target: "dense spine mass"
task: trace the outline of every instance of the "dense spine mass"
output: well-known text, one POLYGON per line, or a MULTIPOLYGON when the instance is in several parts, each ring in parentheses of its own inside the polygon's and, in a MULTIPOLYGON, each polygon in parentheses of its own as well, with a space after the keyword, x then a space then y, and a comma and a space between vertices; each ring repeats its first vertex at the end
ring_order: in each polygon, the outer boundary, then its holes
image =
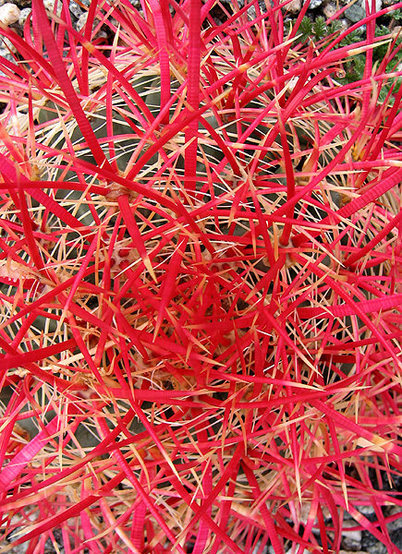
POLYGON ((214 0, 146 1, 139 11, 127 0, 91 1, 85 26, 79 33, 72 26, 66 2, 59 16, 47 12, 41 0, 35 0, 22 37, 3 25, 2 33, 15 47, 14 61, 1 60, 0 101, 5 105, 0 120, 0 343, 1 353, 0 454, 0 545, 28 543, 30 552, 44 553, 49 543, 73 552, 262 552, 267 544, 278 554, 290 549, 329 553, 340 550, 345 513, 394 552, 383 507, 402 505, 392 486, 401 471, 400 418, 401 384, 401 242, 400 184, 402 179, 401 124, 401 70, 393 63, 400 47, 397 36, 375 38, 376 19, 388 10, 366 13, 366 38, 345 47, 342 41, 354 28, 312 41, 298 41, 303 10, 292 29, 283 30, 284 4, 268 2, 264 12, 257 2, 233 3, 232 10, 218 23, 213 15, 214 0), (356 56, 366 56, 361 80, 342 85, 343 69, 356 56), (372 62, 376 43, 389 44, 382 63, 372 62), (361 513, 367 505, 374 506, 375 523, 361 513))

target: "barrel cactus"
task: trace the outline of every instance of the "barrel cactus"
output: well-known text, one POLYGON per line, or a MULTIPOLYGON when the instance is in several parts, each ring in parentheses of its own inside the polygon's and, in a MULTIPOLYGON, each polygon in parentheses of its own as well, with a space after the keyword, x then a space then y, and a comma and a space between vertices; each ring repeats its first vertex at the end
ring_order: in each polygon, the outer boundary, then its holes
POLYGON ((136 7, 127 0, 91 0, 82 30, 73 27, 68 1, 51 10, 40 0, 35 0, 22 36, 3 25, 2 34, 13 46, 13 60, 1 60, 0 218, 1 463, 0 482, 3 552, 24 544, 30 552, 194 552, 339 552, 344 526, 368 531, 396 553, 387 525, 395 516, 383 511, 402 504, 392 487, 401 472, 400 419, 400 272, 401 92, 397 36, 374 38, 376 18, 392 9, 366 13, 366 37, 356 44, 342 45, 350 30, 336 32, 318 40, 300 40, 298 29, 307 9, 306 3, 293 26, 285 27, 287 1, 218 3, 213 0, 149 0, 136 7), (364 76, 357 82, 341 84, 345 62, 365 54, 364 76), (372 62, 376 43, 389 44, 383 61, 372 62), (375 522, 364 515, 366 506, 374 507, 375 522))

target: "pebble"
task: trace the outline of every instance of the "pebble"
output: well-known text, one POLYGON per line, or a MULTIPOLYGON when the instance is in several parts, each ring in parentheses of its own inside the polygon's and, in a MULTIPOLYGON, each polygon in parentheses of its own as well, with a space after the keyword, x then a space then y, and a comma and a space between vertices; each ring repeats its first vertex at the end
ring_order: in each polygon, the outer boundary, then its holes
POLYGON ((361 5, 362 4, 355 3, 347 9, 344 13, 346 18, 353 23, 356 23, 362 20, 365 16, 366 15, 365 10, 361 5))
POLYGON ((400 516, 395 519, 387 523, 387 528, 390 533, 393 533, 397 531, 400 531, 401 537, 402 540, 402 515, 401 508, 398 506, 394 506, 389 509, 388 517, 389 516, 400 516))
MULTIPOLYGON (((0 48, 0 57, 12 62, 15 62, 15 59, 13 55, 7 50, 0 48)), ((0 76, 5 76, 6 74, 2 71, 0 71, 0 76)))
POLYGON ((375 512, 374 507, 373 509, 372 505, 359 505, 361 506, 356 506, 356 507, 359 512, 367 517, 373 515, 375 512))
POLYGON ((400 528, 396 529, 390 533, 390 538, 393 543, 400 552, 402 549, 402 529, 399 527, 400 528))
POLYGON ((22 544, 20 545, 14 546, 10 552, 12 554, 24 554, 27 552, 29 544, 22 544))
MULTIPOLYGON (((367 554, 366 550, 352 550, 352 553, 355 554, 367 554)), ((337 553, 340 554, 351 554, 350 550, 341 550, 337 553)))
POLYGON ((323 9, 323 12, 326 18, 330 18, 331 17, 336 13, 337 9, 336 5, 330 2, 331 3, 326 4, 323 9))
POLYGON ((264 554, 268 554, 269 551, 268 546, 265 546, 261 551, 261 541, 259 541, 257 545, 252 552, 252 554, 259 554, 257 553, 264 554))
POLYGON ((8 53, 13 52, 14 54, 17 50, 13 43, 6 37, 1 37, 0 40, 0 44, 1 50, 6 52, 8 53))
POLYGON ((291 13, 296 14, 300 11, 301 7, 301 0, 292 0, 290 3, 286 4, 285 8, 286 10, 287 11, 291 13))
POLYGON ((360 550, 362 534, 361 531, 343 531, 342 535, 342 540, 341 544, 343 549, 355 551, 360 550))
POLYGON ((19 21, 20 14, 20 10, 15 4, 9 3, 4 3, 0 8, 0 23, 1 23, 7 26, 11 25, 19 21))
POLYGON ((76 26, 77 30, 82 30, 85 25, 88 17, 88 13, 86 12, 85 12, 81 14, 77 21, 76 26))
POLYGON ((25 23, 32 11, 32 9, 30 8, 24 8, 20 11, 20 15, 19 20, 18 22, 21 27, 23 27, 25 23))
MULTIPOLYGON (((76 24, 76 29, 79 31, 83 29, 86 24, 88 16, 88 12, 84 12, 79 18, 76 24)), ((106 32, 101 29, 100 29, 93 38, 106 38, 107 36, 106 32)), ((95 18, 93 26, 95 27, 99 24, 99 20, 95 18)))
POLYGON ((388 550, 386 546, 382 543, 377 540, 372 534, 365 530, 362 534, 361 548, 365 551, 371 554, 388 554, 388 550))
MULTIPOLYGON (((28 543, 22 543, 24 544, 17 545, 12 547, 9 551, 12 554, 24 554, 27 552, 29 545, 28 543)), ((8 535, 6 540, 9 542, 12 542, 17 539, 21 536, 20 533, 22 527, 17 527, 9 534, 8 535)), ((16 517, 14 516, 11 520, 12 523, 15 523, 16 517)), ((19 520, 18 523, 20 522, 19 520)))
MULTIPOLYGON (((347 19, 353 23, 356 23, 363 19, 366 15, 365 0, 363 0, 352 5, 345 11, 345 15, 347 19)), ((376 11, 381 10, 383 4, 382 0, 375 0, 375 7, 376 11)))
POLYGON ((382 8, 382 0, 376 0, 375 5, 376 3, 376 11, 380 11, 382 8))
POLYGON ((311 0, 310 4, 309 5, 309 9, 312 10, 316 9, 322 5, 323 1, 324 0, 311 0))
POLYGON ((74 1, 70 1, 69 8, 70 11, 73 16, 78 20, 83 15, 83 11, 82 10, 74 1))
MULTIPOLYGON (((256 7, 253 5, 248 8, 247 12, 248 16, 251 21, 255 19, 257 16, 256 7)), ((265 13, 267 10, 264 0, 258 0, 258 2, 261 13, 265 13)), ((129 0, 132 5, 138 9, 139 8, 140 8, 138 0, 129 0)), ((244 7, 244 0, 238 0, 240 8, 244 7)))
POLYGON ((43 0, 43 2, 45 9, 49 12, 58 16, 62 15, 61 14, 63 3, 62 5, 62 0, 43 0))

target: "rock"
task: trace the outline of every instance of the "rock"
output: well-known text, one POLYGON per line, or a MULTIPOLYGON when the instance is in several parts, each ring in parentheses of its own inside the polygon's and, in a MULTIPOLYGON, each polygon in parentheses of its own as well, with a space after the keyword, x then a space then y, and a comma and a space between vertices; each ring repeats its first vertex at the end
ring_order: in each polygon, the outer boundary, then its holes
POLYGON ((373 507, 371 506, 373 505, 363 505, 359 506, 356 506, 356 507, 359 512, 367 517, 373 515, 375 512, 373 507))
POLYGON ((20 10, 15 4, 7 3, 0 6, 0 23, 1 23, 7 26, 11 25, 19 21, 20 14, 20 10))
POLYGON ((2 52, 10 53, 11 52, 15 53, 17 50, 13 43, 6 37, 0 37, 0 48, 2 52))
POLYGON ((252 554, 258 554, 258 553, 262 554, 266 554, 269 552, 268 547, 269 546, 264 546, 262 550, 261 549, 261 541, 259 541, 257 545, 254 549, 252 554))
POLYGON ((331 17, 336 13, 337 9, 336 5, 332 3, 329 3, 325 5, 323 9, 323 12, 326 18, 330 18, 331 17))
POLYGON ((392 38, 398 38, 400 34, 402 31, 402 26, 398 26, 400 25, 396 26, 392 29, 392 38))
POLYGON ((18 22, 21 27, 23 27, 25 23, 32 11, 32 9, 30 8, 24 8, 20 11, 20 15, 19 20, 18 22))
MULTIPOLYGON (((376 7, 376 11, 380 11, 382 8, 382 2, 383 4, 382 0, 377 0, 375 1, 376 7)), ((364 8, 364 1, 363 3, 362 2, 364 8)))
MULTIPOLYGON (((24 554, 27 552, 29 545, 28 543, 22 543, 24 544, 9 546, 10 550, 7 550, 7 546, 4 551, 8 551, 12 554, 24 554)), ((6 539, 9 544, 17 540, 21 535, 22 527, 15 527, 12 532, 7 535, 6 539)), ((15 524, 16 517, 14 516, 10 521, 15 524)))
MULTIPOLYGON (((259 7, 261 12, 263 13, 267 12, 267 8, 264 0, 258 0, 259 7)), ((139 0, 129 0, 132 5, 136 7, 136 6, 141 3, 137 1, 139 0)), ((238 0, 239 5, 241 8, 244 7, 244 0, 238 0)), ((252 7, 254 10, 255 12, 255 8, 253 5, 252 7)))
POLYGON ((402 525, 400 521, 399 523, 401 526, 390 533, 390 538, 392 542, 397 548, 400 552, 402 549, 402 525))
POLYGON ((398 506, 392 506, 389 511, 388 516, 399 516, 395 519, 394 519, 388 523, 387 524, 387 528, 389 533, 394 533, 395 531, 399 531, 401 535, 401 542, 402 540, 402 517, 401 508, 398 506))
POLYGON ((247 10, 247 14, 250 21, 254 21, 256 19, 257 15, 255 7, 256 6, 252 6, 247 10))
POLYGON ((70 11, 73 16, 78 20, 83 14, 83 12, 79 5, 74 2, 75 1, 70 1, 69 8, 70 11))
MULTIPOLYGON (((88 16, 88 12, 84 12, 79 18, 76 24, 76 27, 78 31, 82 30, 85 26, 87 21, 88 16)), ((100 29, 93 38, 104 38, 107 36, 105 32, 101 29, 100 29)), ((93 26, 95 27, 99 24, 99 20, 95 18, 93 26)))
POLYGON ((362 538, 361 547, 362 549, 370 554, 387 554, 388 550, 386 546, 370 533, 368 531, 364 530, 362 534, 362 538))
POLYGON ((76 26, 78 30, 79 30, 83 29, 86 24, 86 22, 88 17, 88 13, 86 12, 84 12, 78 19, 76 26))
POLYGON ((309 9, 312 10, 316 9, 322 5, 323 1, 324 0, 311 0, 309 5, 309 9))
POLYGON ((291 2, 287 4, 286 3, 285 10, 291 13, 296 14, 300 11, 301 7, 301 0, 291 0, 291 2))
POLYGON ((361 546, 362 538, 362 531, 358 530, 347 530, 348 527, 356 527, 356 522, 349 520, 343 522, 344 527, 342 533, 342 542, 341 544, 343 549, 351 551, 356 551, 360 550, 361 546))
MULTIPOLYGON (((347 19, 353 23, 356 23, 363 19, 366 15, 365 0, 361 1, 362 2, 357 2, 352 5, 344 12, 347 19)), ((375 0, 376 10, 377 11, 381 10, 382 6, 382 0, 375 0)))
POLYGON ((360 21, 364 18, 366 14, 364 9, 363 9, 361 5, 356 3, 349 7, 344 13, 346 18, 353 23, 356 23, 360 21))
POLYGON ((368 554, 367 551, 360 551, 362 550, 356 551, 340 550, 338 554, 368 554))
POLYGON ((10 553, 11 554, 24 554, 27 552, 28 546, 28 545, 23 543, 23 544, 15 546, 9 551, 10 553))
POLYGON ((45 543, 43 553, 46 554, 53 554, 57 551, 61 553, 59 554, 64 554, 65 550, 63 546, 63 538, 62 533, 60 529, 54 529, 52 531, 55 543, 57 544, 52 543, 54 542, 49 538, 45 543))
MULTIPOLYGON (((15 59, 11 53, 7 50, 5 50, 0 48, 0 57, 12 62, 15 62, 15 59)), ((6 75, 4 72, 0 71, 0 76, 4 76, 6 75)))
POLYGON ((55 14, 58 16, 62 15, 61 14, 63 3, 62 5, 62 0, 43 0, 43 2, 44 6, 48 13, 55 14))

